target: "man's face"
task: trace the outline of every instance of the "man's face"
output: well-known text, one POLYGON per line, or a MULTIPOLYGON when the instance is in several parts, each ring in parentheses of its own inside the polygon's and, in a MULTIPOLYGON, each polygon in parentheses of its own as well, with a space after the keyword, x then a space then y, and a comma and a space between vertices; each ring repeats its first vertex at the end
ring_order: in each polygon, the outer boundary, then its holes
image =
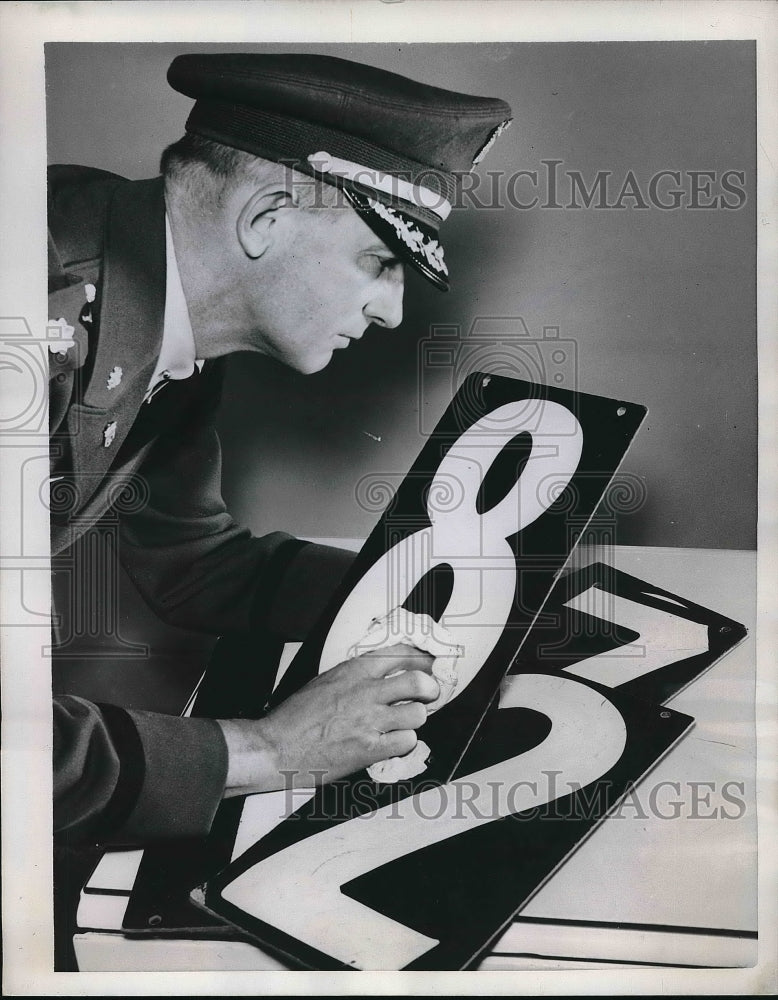
POLYGON ((330 361, 334 351, 347 348, 353 340, 359 340, 371 323, 392 329, 401 323, 404 285, 403 264, 373 232, 350 206, 342 206, 316 210, 290 209, 278 223, 272 246, 262 264, 270 285, 263 281, 263 293, 255 292, 256 322, 252 348, 273 357, 301 373, 310 374, 323 369, 330 361))

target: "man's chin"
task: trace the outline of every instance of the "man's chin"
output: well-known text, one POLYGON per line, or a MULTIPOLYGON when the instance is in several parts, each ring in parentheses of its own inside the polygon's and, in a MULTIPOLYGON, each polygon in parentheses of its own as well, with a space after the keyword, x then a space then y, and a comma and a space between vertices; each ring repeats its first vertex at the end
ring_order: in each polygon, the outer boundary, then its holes
POLYGON ((326 368, 332 358, 333 351, 318 356, 314 358, 299 359, 296 364, 292 365, 299 374, 306 375, 311 375, 319 372, 326 368))

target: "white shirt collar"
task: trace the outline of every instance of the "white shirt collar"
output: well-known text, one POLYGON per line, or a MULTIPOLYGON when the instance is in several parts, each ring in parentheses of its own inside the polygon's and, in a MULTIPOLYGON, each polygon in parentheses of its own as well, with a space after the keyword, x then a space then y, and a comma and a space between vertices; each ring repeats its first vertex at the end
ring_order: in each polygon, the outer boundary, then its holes
POLYGON ((145 398, 150 399, 157 387, 168 380, 189 378, 196 367, 201 371, 205 361, 196 359, 196 347, 187 305, 180 277, 169 219, 166 212, 165 217, 166 243, 166 289, 162 344, 156 367, 148 386, 145 398))

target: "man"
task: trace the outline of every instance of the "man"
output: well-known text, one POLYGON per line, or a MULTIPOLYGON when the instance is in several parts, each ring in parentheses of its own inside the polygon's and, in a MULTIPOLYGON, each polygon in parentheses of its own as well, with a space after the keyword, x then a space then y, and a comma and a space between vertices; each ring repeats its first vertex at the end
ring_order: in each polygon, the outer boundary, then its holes
MULTIPOLYGON (((264 628, 287 640, 303 639, 343 576, 352 556, 335 549, 303 543, 279 532, 259 539, 232 523, 220 495, 218 443, 213 425, 225 355, 240 350, 261 351, 305 375, 319 370, 372 325, 392 329, 402 318, 403 266, 412 265, 439 288, 447 288, 447 270, 437 231, 451 209, 456 173, 470 170, 511 117, 503 101, 446 92, 365 66, 323 56, 231 55, 179 56, 168 71, 170 85, 195 100, 184 138, 164 152, 162 179, 132 183, 105 172, 73 167, 52 168, 49 181, 50 323, 63 334, 51 355, 52 551, 58 553, 113 506, 123 510, 120 559, 149 605, 167 622, 220 635, 264 628)), ((222 796, 284 787, 282 772, 293 771, 298 785, 336 779, 380 760, 410 752, 438 690, 428 654, 403 646, 339 664, 258 721, 179 718, 100 705, 72 697, 55 698, 55 826, 71 836, 123 843, 206 833, 222 796)))

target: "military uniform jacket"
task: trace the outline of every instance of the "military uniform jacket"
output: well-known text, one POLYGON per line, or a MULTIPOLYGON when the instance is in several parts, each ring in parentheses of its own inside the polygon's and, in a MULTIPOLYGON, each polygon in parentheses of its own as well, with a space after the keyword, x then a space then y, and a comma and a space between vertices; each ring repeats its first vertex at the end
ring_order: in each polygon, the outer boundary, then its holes
MULTIPOLYGON (((129 181, 105 172, 79 167, 52 167, 49 176, 49 257, 51 492, 52 554, 60 552, 110 510, 120 512, 119 559, 145 599, 162 619, 181 627, 221 634, 268 628, 289 640, 304 638, 354 556, 340 550, 304 543, 282 532, 256 538, 233 522, 221 498, 219 443, 213 423, 223 376, 221 359, 206 363, 182 410, 139 434, 145 394, 160 352, 164 315, 166 265, 163 180, 129 181)), ((55 823, 56 827, 128 841, 172 834, 196 835, 207 829, 223 790, 227 759, 218 725, 210 720, 181 719, 96 706, 77 698, 55 701, 55 823), (188 750, 184 756, 170 751, 183 738, 188 750)))

